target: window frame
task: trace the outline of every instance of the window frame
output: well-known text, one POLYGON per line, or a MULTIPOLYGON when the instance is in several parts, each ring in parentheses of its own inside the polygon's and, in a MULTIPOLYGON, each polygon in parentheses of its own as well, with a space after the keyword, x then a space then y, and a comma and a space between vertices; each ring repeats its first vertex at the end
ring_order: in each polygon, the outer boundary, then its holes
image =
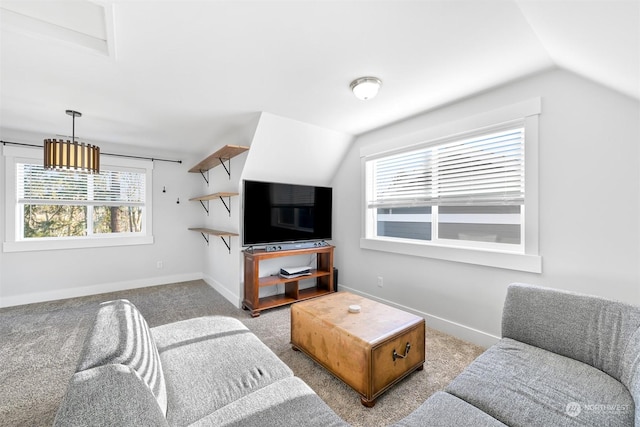
POLYGON ((538 252, 538 157, 539 117, 541 110, 541 98, 534 98, 520 103, 507 106, 460 120, 447 123, 394 139, 361 148, 360 152, 361 164, 361 229, 360 248, 366 249, 508 269, 538 273, 542 273, 542 259, 538 252), (427 241, 375 236, 371 233, 375 217, 367 207, 367 202, 370 198, 372 186, 368 185, 367 161, 402 151, 410 151, 418 148, 497 129, 506 124, 521 122, 525 132, 524 152, 525 162, 525 199, 522 216, 525 218, 521 234, 523 242, 517 248, 507 249, 504 245, 492 245, 485 242, 446 241, 442 240, 427 241))
MULTIPOLYGON (((154 240, 152 232, 152 180, 153 162, 149 160, 122 158, 118 157, 103 157, 101 167, 105 170, 112 168, 116 170, 143 170, 145 174, 145 192, 144 219, 141 233, 101 233, 84 236, 29 238, 25 240, 18 235, 22 227, 18 213, 19 209, 17 194, 17 163, 27 163, 42 164, 42 149, 4 145, 3 150, 3 155, 5 159, 5 239, 3 246, 3 252, 16 252, 50 250, 54 250, 153 244, 154 240)), ((94 205, 100 205, 99 201, 94 205)))

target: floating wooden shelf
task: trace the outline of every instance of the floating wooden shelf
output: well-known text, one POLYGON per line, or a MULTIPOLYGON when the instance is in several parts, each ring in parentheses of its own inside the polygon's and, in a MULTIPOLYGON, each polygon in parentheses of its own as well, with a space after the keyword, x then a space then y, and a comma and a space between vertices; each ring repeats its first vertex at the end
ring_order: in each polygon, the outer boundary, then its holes
POLYGON ((200 196, 189 199, 191 201, 204 201, 211 200, 222 197, 229 197, 238 196, 239 194, 240 193, 222 192, 217 192, 219 193, 215 193, 207 195, 200 196))
POLYGON ((227 237, 238 236, 238 234, 236 233, 225 231, 206 228, 189 228, 189 230, 195 231, 210 235, 227 237))
POLYGON ((190 169, 188 172, 193 173, 203 173, 216 166, 223 165, 230 177, 230 170, 224 165, 224 161, 228 161, 232 158, 248 150, 250 148, 246 146, 230 145, 225 145, 190 169))
POLYGON ((210 235, 219 236, 227 247, 231 254, 231 246, 230 248, 231 237, 239 235, 237 233, 219 230, 206 228, 199 228, 193 227, 195 228, 189 228, 189 230, 200 232, 204 239, 206 240, 207 244, 209 244, 209 238, 206 236, 210 235), (226 236, 229 240, 229 243, 225 239, 226 236))
POLYGON ((213 194, 195 197, 188 200, 191 201, 199 201, 202 206, 205 210, 208 216, 209 214, 209 201, 214 199, 219 198, 228 212, 230 217, 231 213, 231 197, 239 195, 238 193, 224 192, 219 192, 213 194), (227 197, 229 201, 229 205, 224 201, 223 197, 227 197), (205 206, 205 201, 207 202, 205 206))

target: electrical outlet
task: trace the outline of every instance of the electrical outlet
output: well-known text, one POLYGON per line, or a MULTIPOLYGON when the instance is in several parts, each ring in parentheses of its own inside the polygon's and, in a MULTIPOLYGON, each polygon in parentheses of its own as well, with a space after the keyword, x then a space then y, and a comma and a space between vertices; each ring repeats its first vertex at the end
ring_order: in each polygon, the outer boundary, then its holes
POLYGON ((377 279, 377 286, 379 287, 383 287, 383 278, 382 276, 378 276, 377 279))
POLYGON ((164 265, 163 261, 157 261, 156 267, 158 268, 156 269, 161 269, 165 266, 164 265))

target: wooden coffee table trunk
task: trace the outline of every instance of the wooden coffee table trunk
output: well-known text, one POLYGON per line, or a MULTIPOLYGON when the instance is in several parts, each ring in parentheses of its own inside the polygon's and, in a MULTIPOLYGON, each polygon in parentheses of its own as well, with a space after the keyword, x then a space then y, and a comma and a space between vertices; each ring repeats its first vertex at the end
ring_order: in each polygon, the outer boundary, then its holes
POLYGON ((377 397, 403 378, 415 370, 422 370, 425 359, 425 322, 423 318, 383 304, 346 292, 338 292, 310 300, 293 304, 291 310, 291 342, 294 349, 302 351, 360 394, 362 404, 369 407, 373 406, 377 397), (361 307, 361 313, 349 313, 348 307, 355 304, 361 307))

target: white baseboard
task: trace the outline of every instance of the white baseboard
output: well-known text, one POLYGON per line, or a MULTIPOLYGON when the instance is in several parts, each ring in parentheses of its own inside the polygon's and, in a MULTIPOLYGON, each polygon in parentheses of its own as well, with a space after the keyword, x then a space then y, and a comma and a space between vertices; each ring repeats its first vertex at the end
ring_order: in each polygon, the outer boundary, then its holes
POLYGON ((498 341, 500 337, 448 320, 443 318, 426 313, 377 297, 343 285, 339 284, 339 291, 347 291, 397 308, 425 318, 427 325, 432 328, 480 346, 486 348, 490 347, 498 341))
POLYGON ((112 292, 176 283, 203 279, 203 273, 187 273, 176 275, 155 277, 129 281, 105 283, 83 287, 68 288, 42 292, 31 293, 8 297, 4 297, 0 298, 0 307, 8 307, 27 304, 71 298, 93 295, 112 292))
POLYGON ((241 297, 237 294, 235 294, 219 282, 214 279, 210 276, 205 274, 202 278, 207 284, 222 295, 226 299, 234 305, 235 307, 240 308, 241 306, 241 297))

